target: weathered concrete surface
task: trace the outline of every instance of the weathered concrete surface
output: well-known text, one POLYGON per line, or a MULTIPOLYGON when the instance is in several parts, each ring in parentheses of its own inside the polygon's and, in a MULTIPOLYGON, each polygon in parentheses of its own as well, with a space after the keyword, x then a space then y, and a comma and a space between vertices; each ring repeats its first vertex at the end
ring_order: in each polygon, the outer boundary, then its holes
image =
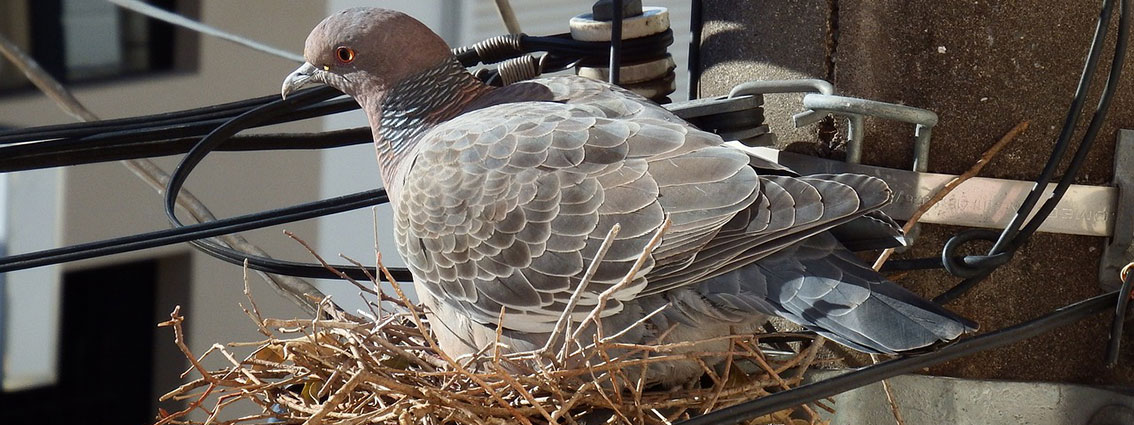
MULTIPOLYGON (((940 123, 934 132, 929 171, 958 174, 969 168, 988 147, 1020 121, 1031 120, 1031 128, 985 169, 984 176, 1018 179, 1035 179, 1048 158, 1073 93, 1094 28, 1099 2, 1052 0, 987 1, 983 0, 803 0, 795 1, 705 1, 705 34, 702 55, 701 95, 725 94, 733 85, 746 80, 784 78, 788 76, 832 78, 838 93, 926 108, 939 113, 940 123)), ((1017 255, 1013 262, 949 307, 982 323, 982 332, 999 329, 1099 293, 1096 270, 1104 239, 1039 233, 1017 255)), ((1112 371, 1102 366, 1109 316, 1102 315, 1041 337, 932 368, 929 372, 958 377, 1087 383, 1134 383, 1134 349, 1124 349, 1124 366, 1112 371)), ((1116 128, 1134 128, 1134 71, 1127 70, 1109 118, 1076 183, 1107 184, 1110 180, 1116 128)), ((909 125, 868 120, 863 163, 906 168, 912 163, 911 130, 909 125)), ((960 280, 942 271, 911 272, 898 280, 916 292, 933 297, 960 280)), ((787 116, 799 110, 799 105, 770 102, 767 108, 773 129, 781 133, 781 148, 796 140, 815 144, 815 131, 783 132, 787 116)), ((938 256, 943 243, 961 228, 926 225, 916 246, 905 257, 938 256)), ((1092 110, 1103 82, 1097 80, 1087 110, 1092 110)))
MULTIPOLYGON (((826 44, 827 38, 826 0, 787 1, 706 2, 703 10, 705 24, 702 37, 702 76, 699 88, 701 97, 725 94, 736 84, 755 79, 769 80, 776 79, 827 78, 826 44)), ((795 140, 813 138, 816 131, 813 127, 797 130, 790 124, 790 116, 801 109, 802 95, 792 94, 774 94, 765 96, 766 121, 781 140, 795 140)))
MULTIPOLYGON (((1134 396, 1128 393, 1093 387, 1069 384, 975 380, 907 375, 892 379, 894 400, 901 408, 904 423, 908 425, 971 424, 1004 424, 1059 425, 1074 424, 1113 425, 1134 423, 1134 396)), ((881 384, 875 384, 834 396, 834 414, 818 409, 819 413, 833 425, 883 424, 894 423, 893 414, 881 384)), ((844 371, 819 371, 808 376, 806 381, 813 382, 837 376, 844 371)))

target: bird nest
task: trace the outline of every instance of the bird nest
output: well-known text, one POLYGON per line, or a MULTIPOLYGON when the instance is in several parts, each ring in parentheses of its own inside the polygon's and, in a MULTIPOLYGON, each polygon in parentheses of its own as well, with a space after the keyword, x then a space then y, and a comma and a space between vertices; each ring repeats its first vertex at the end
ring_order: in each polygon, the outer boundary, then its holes
MULTIPOLYGON (((244 309, 265 340, 214 346, 198 358, 183 341, 182 323, 186 320, 176 308, 162 325, 174 329, 175 343, 193 366, 188 372, 200 376, 161 397, 188 402, 185 410, 160 413, 157 424, 234 424, 267 422, 349 424, 380 423, 417 424, 596 424, 667 424, 787 389, 801 382, 805 371, 815 363, 822 338, 811 334, 777 333, 738 335, 703 341, 633 345, 614 342, 600 334, 589 343, 525 353, 504 354, 491 345, 472 357, 454 359, 439 350, 421 307, 410 302, 380 263, 394 294, 383 292, 378 278, 360 287, 377 296, 381 302, 368 302, 371 311, 352 315, 321 299, 315 320, 263 318, 244 283, 249 303, 244 309), (644 366, 652 363, 686 361, 693 359, 705 370, 701 379, 676 388, 653 388, 644 383, 644 366), (690 352, 688 348, 724 339, 728 349, 714 352, 690 352), (227 367, 211 371, 202 366, 203 358, 221 356, 227 367), (245 359, 239 361, 227 347, 256 347, 245 359), (253 404, 259 413, 247 415, 248 409, 232 408, 241 404, 253 404)), ((748 421, 753 424, 774 423, 801 424, 822 422, 813 407, 804 405, 748 421)), ((831 410, 820 402, 816 407, 831 410)))

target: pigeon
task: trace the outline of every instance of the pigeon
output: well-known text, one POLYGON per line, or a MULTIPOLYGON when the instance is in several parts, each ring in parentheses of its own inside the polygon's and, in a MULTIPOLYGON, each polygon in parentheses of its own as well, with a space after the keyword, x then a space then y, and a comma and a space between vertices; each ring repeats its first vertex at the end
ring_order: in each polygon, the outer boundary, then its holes
MULTIPOLYGON (((976 324, 920 297, 877 274, 843 244, 902 236, 895 223, 879 211, 892 197, 886 183, 877 178, 855 174, 799 175, 786 168, 728 145, 718 135, 698 129, 653 102, 614 85, 570 75, 543 78, 492 88, 468 73, 437 34, 407 14, 378 8, 353 8, 329 16, 312 30, 303 49, 306 63, 285 78, 283 97, 309 83, 330 85, 355 99, 365 112, 373 132, 381 178, 393 206, 396 249, 407 264, 440 348, 452 357, 468 356, 496 343, 499 329, 502 349, 520 353, 546 346, 562 316, 576 328, 592 313, 609 335, 631 344, 694 341, 757 332, 771 315, 782 317, 841 344, 863 352, 892 354, 927 349, 976 329, 976 324), (598 254, 612 226, 620 229, 603 256, 598 254), (668 227, 652 250, 647 245, 663 226, 668 227)), ((661 383, 694 379, 704 372, 698 363, 690 361, 650 368, 648 381, 661 383)), ((595 335, 572 333, 586 342, 595 335)), ((726 349, 706 344, 695 349, 726 349)))

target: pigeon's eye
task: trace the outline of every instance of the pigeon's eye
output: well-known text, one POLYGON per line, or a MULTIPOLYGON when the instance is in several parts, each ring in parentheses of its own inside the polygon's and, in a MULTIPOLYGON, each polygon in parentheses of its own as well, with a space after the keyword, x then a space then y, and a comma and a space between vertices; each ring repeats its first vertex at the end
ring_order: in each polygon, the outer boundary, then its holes
POLYGON ((343 64, 348 64, 352 62, 355 58, 355 53, 353 49, 346 47, 340 47, 336 48, 335 54, 338 61, 343 64))

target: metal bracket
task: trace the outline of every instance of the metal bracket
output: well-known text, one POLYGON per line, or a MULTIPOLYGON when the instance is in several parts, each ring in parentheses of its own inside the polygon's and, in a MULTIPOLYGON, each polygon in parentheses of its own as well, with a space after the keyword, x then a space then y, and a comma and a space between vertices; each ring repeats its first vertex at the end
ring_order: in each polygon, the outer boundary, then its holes
POLYGON ((1100 285, 1106 290, 1118 290, 1122 283, 1119 274, 1121 269, 1134 259, 1134 130, 1119 130, 1114 156, 1114 172, 1112 181, 1117 188, 1116 214, 1113 234, 1104 249, 1100 262, 1099 277, 1100 285))
MULTIPOLYGON (((913 171, 924 172, 928 169, 929 149, 932 129, 938 122, 938 116, 931 111, 913 107, 858 98, 838 96, 827 94, 809 94, 803 98, 803 107, 819 113, 820 115, 828 113, 848 117, 848 129, 847 162, 858 164, 861 159, 864 123, 863 116, 871 116, 915 124, 913 171)), ((814 117, 801 114, 794 117, 796 127, 813 122, 814 117)))
MULTIPOLYGON (((803 106, 806 110, 793 116, 793 122, 796 127, 802 127, 819 121, 829 114, 847 117, 847 162, 860 163, 864 133, 864 116, 871 116, 915 124, 914 151, 915 155, 913 170, 923 172, 927 171, 932 128, 939 122, 936 114, 925 109, 858 98, 839 96, 834 95, 834 88, 829 82, 819 79, 799 79, 797 80, 766 80, 746 82, 735 86, 727 97, 733 98, 749 95, 760 95, 778 93, 808 93, 803 98, 803 106)), ((774 141, 774 134, 769 133, 760 137, 760 140, 748 141, 744 144, 751 146, 771 146, 774 141)))

